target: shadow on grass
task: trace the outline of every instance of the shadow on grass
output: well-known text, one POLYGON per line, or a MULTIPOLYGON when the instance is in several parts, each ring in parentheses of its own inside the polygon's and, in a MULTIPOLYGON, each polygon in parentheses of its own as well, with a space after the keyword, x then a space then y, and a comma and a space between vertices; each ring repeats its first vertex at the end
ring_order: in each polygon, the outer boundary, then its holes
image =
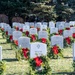
POLYGON ((72 58, 74 57, 62 57, 66 59, 72 58))
POLYGON ((52 73, 52 75, 75 75, 75 72, 59 72, 57 73, 52 73))
POLYGON ((5 50, 12 50, 12 48, 8 49, 2 49, 5 50))
POLYGON ((5 75, 27 75, 29 74, 24 74, 21 72, 18 73, 8 74, 5 75))
POLYGON ((16 59, 3 59, 3 61, 11 62, 15 61, 19 61, 16 59))

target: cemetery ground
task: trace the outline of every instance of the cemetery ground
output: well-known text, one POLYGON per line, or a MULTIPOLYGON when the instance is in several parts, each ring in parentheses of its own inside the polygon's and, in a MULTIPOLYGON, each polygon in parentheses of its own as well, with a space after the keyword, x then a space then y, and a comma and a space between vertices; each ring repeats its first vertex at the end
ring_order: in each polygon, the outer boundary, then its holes
MULTIPOLYGON (((1 33, 0 34, 0 46, 2 46, 2 50, 3 56, 2 54, 3 58, 3 62, 4 60, 6 64, 6 69, 5 74, 8 75, 28 75, 26 74, 25 74, 28 70, 29 65, 27 61, 26 60, 18 61, 15 56, 15 50, 12 49, 11 51, 11 47, 10 44, 6 43, 5 44, 6 40, 2 38, 1 33)), ((50 67, 51 65, 53 75, 75 75, 75 74, 71 74, 73 73, 73 69, 72 62, 73 64, 73 60, 72 56, 73 58, 72 52, 72 48, 68 47, 69 48, 64 48, 63 51, 64 58, 58 59, 50 59, 50 67)))

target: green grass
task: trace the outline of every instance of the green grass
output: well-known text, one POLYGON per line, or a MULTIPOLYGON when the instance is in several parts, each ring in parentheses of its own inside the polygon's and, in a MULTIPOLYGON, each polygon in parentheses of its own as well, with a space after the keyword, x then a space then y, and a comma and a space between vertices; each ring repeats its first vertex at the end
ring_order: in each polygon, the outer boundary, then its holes
MULTIPOLYGON (((3 55, 3 60, 6 61, 6 75, 27 75, 24 73, 28 71, 28 66, 29 68, 28 62, 23 60, 24 61, 17 61, 15 55, 15 51, 13 50, 11 50, 11 48, 10 44, 1 44, 2 43, 7 42, 5 41, 7 40, 3 39, 2 38, 0 35, 0 45, 2 46, 3 52, 2 51, 3 55)), ((52 73, 62 73, 60 74, 53 74, 56 75, 60 75, 66 72, 66 73, 70 72, 68 73, 72 72, 73 72, 73 67, 72 66, 73 60, 72 56, 73 58, 72 53, 72 48, 66 48, 62 50, 64 51, 63 52, 64 58, 60 59, 50 59, 50 65, 52 69, 52 73)), ((70 74, 66 74, 68 75, 70 74)))

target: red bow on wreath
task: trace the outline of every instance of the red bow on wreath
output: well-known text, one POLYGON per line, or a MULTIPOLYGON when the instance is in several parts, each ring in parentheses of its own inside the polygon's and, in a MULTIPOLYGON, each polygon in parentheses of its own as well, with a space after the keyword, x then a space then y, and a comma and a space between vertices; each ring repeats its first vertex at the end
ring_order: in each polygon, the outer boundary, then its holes
POLYGON ((17 47, 18 45, 18 40, 14 40, 14 43, 17 47))
POLYGON ((6 31, 6 35, 8 35, 8 31, 6 31))
POLYGON ((57 47, 56 45, 52 47, 53 52, 54 54, 58 54, 58 45, 57 47))
POLYGON ((66 30, 70 30, 70 28, 66 28, 66 30))
POLYGON ((71 41, 70 37, 66 37, 68 38, 65 38, 67 43, 70 44, 71 42, 71 41))
POLYGON ((11 34, 9 38, 12 42, 13 39, 13 36, 11 34))
POLYGON ((29 35, 29 31, 27 31, 25 33, 27 37, 29 35))
POLYGON ((75 38, 75 33, 74 34, 73 32, 72 37, 75 38))
POLYGON ((41 28, 37 27, 37 31, 40 31, 40 29, 41 28))
POLYGON ((63 30, 60 30, 58 31, 61 36, 63 34, 63 30))
POLYGON ((22 51, 25 58, 28 58, 28 52, 29 52, 28 48, 22 48, 22 51))
POLYGON ((40 67, 42 63, 42 59, 39 57, 35 57, 34 59, 37 67, 40 67))
POLYGON ((23 29, 21 27, 20 31, 23 32, 23 29))
POLYGON ((35 35, 31 35, 31 37, 32 41, 36 41, 36 36, 35 35))
POLYGON ((46 43, 47 40, 45 38, 41 38, 42 43, 46 43))

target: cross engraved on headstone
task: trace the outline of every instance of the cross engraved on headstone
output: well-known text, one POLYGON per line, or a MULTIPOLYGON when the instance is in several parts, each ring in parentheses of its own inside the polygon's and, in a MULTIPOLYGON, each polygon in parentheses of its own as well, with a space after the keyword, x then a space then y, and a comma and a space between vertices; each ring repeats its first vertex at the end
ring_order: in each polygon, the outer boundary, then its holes
POLYGON ((39 43, 37 46, 38 50, 40 47, 39 43))

